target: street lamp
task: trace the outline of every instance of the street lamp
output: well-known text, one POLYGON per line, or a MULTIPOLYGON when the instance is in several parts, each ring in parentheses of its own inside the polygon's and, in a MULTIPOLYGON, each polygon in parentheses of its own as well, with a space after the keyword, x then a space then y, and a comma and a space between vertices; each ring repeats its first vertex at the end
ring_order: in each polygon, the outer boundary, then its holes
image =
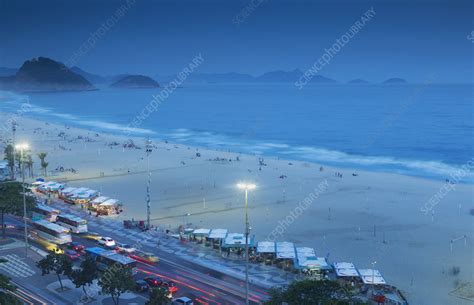
POLYGON ((146 229, 150 231, 151 226, 150 225, 150 217, 151 213, 150 198, 150 184, 151 180, 150 163, 150 155, 152 151, 152 143, 150 139, 149 138, 146 142, 146 146, 147 166, 148 177, 147 184, 147 194, 146 198, 147 206, 147 218, 146 229))
POLYGON ((246 295, 246 305, 249 305, 249 274, 248 276, 249 269, 248 271, 249 263, 249 238, 250 228, 248 216, 248 191, 252 190, 256 188, 256 185, 252 183, 238 183, 237 186, 240 189, 245 191, 245 250, 246 262, 245 267, 246 295))
POLYGON ((374 287, 375 283, 374 284, 375 272, 375 265, 377 262, 375 261, 373 262, 372 263, 372 284, 373 286, 371 287, 374 287))
POLYGON ((23 203, 23 216, 24 220, 25 248, 25 257, 29 256, 28 255, 28 247, 27 226, 27 222, 26 201, 25 180, 25 173, 24 162, 25 164, 24 155, 24 151, 28 149, 29 147, 27 143, 23 143, 15 145, 15 149, 20 150, 21 174, 22 172, 22 181, 23 203))

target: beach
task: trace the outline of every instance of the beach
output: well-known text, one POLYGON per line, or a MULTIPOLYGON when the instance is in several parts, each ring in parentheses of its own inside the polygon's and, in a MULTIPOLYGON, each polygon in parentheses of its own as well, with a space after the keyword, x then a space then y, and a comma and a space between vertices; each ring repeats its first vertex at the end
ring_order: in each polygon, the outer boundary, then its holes
MULTIPOLYGON (((408 298, 411 304, 473 304, 469 300, 456 297, 455 288, 465 284, 474 287, 473 242, 474 216, 469 213, 474 207, 473 184, 449 184, 444 180, 433 180, 389 173, 330 167, 324 164, 282 159, 274 157, 200 148, 153 139, 154 146, 150 158, 151 182, 151 217, 153 225, 173 230, 186 223, 197 228, 226 228, 233 232, 244 232, 244 194, 235 185, 241 181, 253 181, 258 187, 249 193, 249 214, 252 232, 258 240, 292 241, 299 246, 313 247, 318 256, 327 256, 330 262, 352 262, 359 268, 371 268, 373 261, 388 283, 398 287, 408 298), (445 190, 439 201, 431 200, 441 189, 445 190), (460 267, 460 274, 452 275, 450 271, 454 267, 460 267)), ((84 186, 98 190, 106 196, 118 199, 123 203, 123 212, 116 219, 146 219, 147 160, 145 150, 145 138, 115 135, 17 116, 16 142, 29 142, 33 155, 47 151, 48 180, 64 181, 70 186, 84 186)), ((6 139, 12 135, 2 130, 0 146, 3 152, 6 139)), ((40 174, 38 158, 34 156, 34 174, 40 174)), ((7 122, 10 116, 0 112, 0 121, 7 122)))

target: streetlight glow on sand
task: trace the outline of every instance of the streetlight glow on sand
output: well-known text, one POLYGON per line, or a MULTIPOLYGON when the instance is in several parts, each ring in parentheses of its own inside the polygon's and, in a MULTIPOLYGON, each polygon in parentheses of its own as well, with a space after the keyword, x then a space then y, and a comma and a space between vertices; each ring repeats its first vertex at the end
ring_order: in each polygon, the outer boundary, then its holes
POLYGON ((237 186, 239 189, 246 190, 252 190, 256 188, 256 184, 250 183, 238 183, 237 186))
POLYGON ((29 148, 29 145, 26 143, 20 143, 16 145, 15 144, 15 148, 18 150, 25 150, 29 148))

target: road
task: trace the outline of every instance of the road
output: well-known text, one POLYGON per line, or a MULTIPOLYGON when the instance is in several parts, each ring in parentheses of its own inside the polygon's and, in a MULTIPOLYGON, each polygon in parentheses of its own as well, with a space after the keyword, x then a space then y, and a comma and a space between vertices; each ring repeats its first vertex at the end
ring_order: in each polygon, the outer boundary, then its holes
MULTIPOLYGON (((157 276, 167 280, 173 280, 177 285, 179 290, 173 297, 187 296, 196 300, 195 304, 207 304, 211 305, 218 304, 245 304, 245 282, 222 273, 191 263, 158 248, 158 246, 152 247, 145 245, 141 245, 140 250, 147 252, 152 252, 160 258, 160 262, 155 264, 144 261, 137 261, 137 267, 138 273, 135 277, 139 279, 149 276, 157 276)), ((264 289, 254 285, 250 285, 250 304, 260 304, 269 297, 264 289)), ((137 242, 119 236, 113 232, 101 230, 100 227, 94 230, 94 231, 101 235, 110 237, 119 242, 133 245, 137 242)), ((97 246, 96 241, 84 238, 79 235, 73 235, 73 241, 79 242, 87 247, 97 246)), ((7 222, 15 223, 20 226, 22 222, 12 216, 6 216, 7 222)), ((31 303, 34 304, 42 304, 40 303, 31 303)), ((146 293, 142 294, 146 297, 146 293)))

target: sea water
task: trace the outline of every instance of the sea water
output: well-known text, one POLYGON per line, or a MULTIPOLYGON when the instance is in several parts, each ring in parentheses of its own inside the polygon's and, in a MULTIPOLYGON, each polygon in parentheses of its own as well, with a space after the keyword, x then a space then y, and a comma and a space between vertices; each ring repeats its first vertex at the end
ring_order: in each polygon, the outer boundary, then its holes
MULTIPOLYGON (((0 111, 106 132, 144 136, 215 149, 222 149, 251 154, 276 156, 284 158, 310 161, 324 164, 398 173, 441 179, 448 178, 473 158, 474 112, 473 85, 465 84, 353 85, 338 84, 324 85, 308 85, 301 90, 290 84, 189 84, 169 91, 152 112, 142 110, 164 89, 119 89, 101 88, 95 92, 31 93, 16 94, 0 91, 0 111), (28 101, 27 111, 22 111, 21 104, 28 101), (148 115, 133 121, 143 113, 148 115)), ((473 182, 473 173, 464 176, 464 182, 473 182)))

